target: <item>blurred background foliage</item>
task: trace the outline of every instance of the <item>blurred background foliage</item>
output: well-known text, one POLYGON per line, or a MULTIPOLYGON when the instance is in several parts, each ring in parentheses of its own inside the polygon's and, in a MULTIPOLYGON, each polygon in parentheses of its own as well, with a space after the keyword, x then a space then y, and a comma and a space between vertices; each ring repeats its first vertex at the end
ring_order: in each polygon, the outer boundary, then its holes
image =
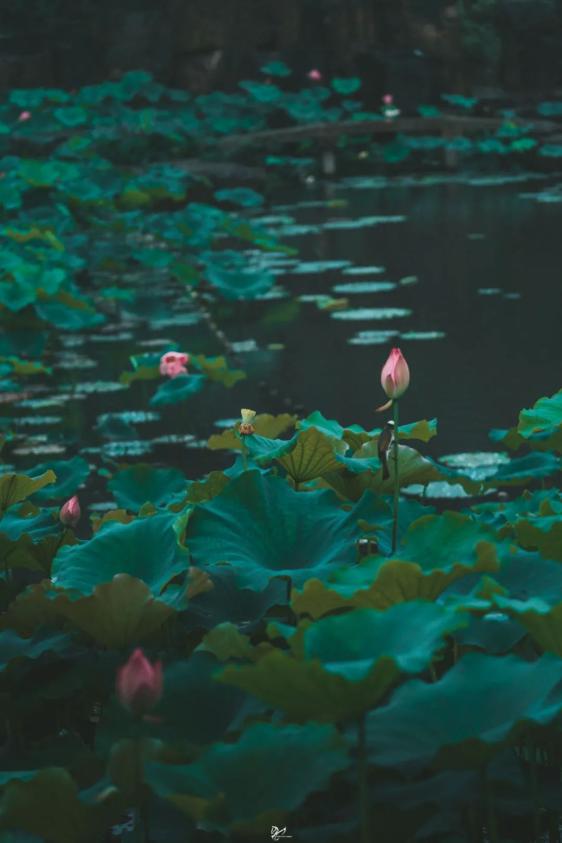
POLYGON ((314 66, 331 75, 368 75, 373 81, 373 97, 390 88, 405 100, 421 100, 445 90, 482 95, 482 87, 490 94, 531 95, 536 91, 554 90, 562 84, 562 60, 559 46, 562 35, 562 0, 283 0, 161 0, 157 3, 147 0, 2 0, 0 7, 0 90, 16 86, 79 86, 142 67, 166 84, 184 87, 198 93, 235 85, 238 80, 256 72, 263 61, 280 57, 302 74, 314 66))

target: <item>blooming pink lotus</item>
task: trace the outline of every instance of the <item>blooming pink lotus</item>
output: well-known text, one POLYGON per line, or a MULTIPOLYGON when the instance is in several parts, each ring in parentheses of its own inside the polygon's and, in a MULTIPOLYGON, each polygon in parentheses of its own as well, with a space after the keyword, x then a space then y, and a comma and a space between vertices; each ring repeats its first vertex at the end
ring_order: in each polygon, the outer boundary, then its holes
POLYGON ((408 387, 410 379, 410 374, 408 365, 399 348, 392 348, 388 358, 381 371, 381 384, 387 396, 391 399, 397 399, 402 396, 408 387))
POLYGON ((161 374, 172 378, 182 374, 189 374, 186 367, 189 361, 189 354, 177 352, 168 352, 162 356, 160 362, 159 370, 161 374))
POLYGON ((312 81, 321 81, 323 77, 321 71, 316 68, 312 68, 307 74, 308 79, 312 81))
POLYGON ((162 697, 163 687, 162 662, 158 661, 153 664, 145 656, 141 648, 137 648, 131 655, 128 661, 117 673, 116 686, 117 695, 121 704, 135 715, 143 715, 155 707, 162 697))
POLYGON ((64 526, 69 526, 74 527, 78 522, 81 516, 81 511, 78 496, 76 494, 64 503, 59 512, 59 519, 64 526))
POLYGON ((18 117, 18 121, 21 122, 25 122, 31 119, 32 115, 30 111, 22 111, 18 117))

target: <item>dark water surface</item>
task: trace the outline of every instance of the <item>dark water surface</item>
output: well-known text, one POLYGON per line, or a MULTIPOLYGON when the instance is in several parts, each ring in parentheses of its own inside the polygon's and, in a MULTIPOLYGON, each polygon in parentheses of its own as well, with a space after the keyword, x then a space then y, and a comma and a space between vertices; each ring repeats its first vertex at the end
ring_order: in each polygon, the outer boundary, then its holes
POLYGON ((166 350, 173 341, 190 353, 222 353, 187 296, 180 296, 164 277, 139 278, 142 308, 110 321, 92 336, 65 334, 63 348, 52 353, 54 375, 49 389, 7 408, 18 432, 7 457, 19 467, 82 453, 98 466, 133 461, 156 461, 178 466, 190 477, 229 463, 230 456, 203 450, 203 442, 219 429, 214 423, 238 417, 240 407, 251 407, 260 412, 281 412, 301 403, 304 415, 316 409, 344 424, 380 425, 374 408, 384 401, 378 377, 391 345, 400 345, 411 367, 411 386, 401 402, 402 421, 438 417, 440 435, 424 449, 433 455, 494 448, 487 435, 490 428, 514 425, 519 410, 560 387, 562 204, 529 196, 549 187, 545 180, 445 179, 354 180, 289 189, 258 216, 299 250, 299 260, 269 256, 278 273, 276 287, 262 301, 209 303, 214 317, 231 342, 249 377, 229 390, 214 383, 181 405, 152 409, 148 404, 158 382, 136 383, 126 390, 116 383, 131 354, 166 350), (314 296, 347 297, 348 311, 322 312, 314 296), (127 413, 121 430, 98 428, 106 413, 127 413), (348 310, 392 308, 394 313, 377 320, 367 313, 350 320, 348 310), (384 285, 373 292, 350 292, 339 285, 369 282, 384 285), (373 343, 367 333, 374 331, 388 332, 373 343), (278 392, 272 397, 264 390, 265 384, 278 392))

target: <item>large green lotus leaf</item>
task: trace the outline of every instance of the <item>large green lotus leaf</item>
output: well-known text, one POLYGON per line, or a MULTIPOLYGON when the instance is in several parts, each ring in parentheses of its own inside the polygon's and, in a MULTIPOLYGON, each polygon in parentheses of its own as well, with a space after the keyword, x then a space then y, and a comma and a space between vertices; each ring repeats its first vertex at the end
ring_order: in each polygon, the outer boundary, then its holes
POLYGON ((562 660, 548 654, 533 662, 523 661, 513 656, 496 657, 478 653, 471 653, 466 655, 435 684, 412 680, 396 691, 387 706, 369 714, 367 720, 367 736, 371 761, 380 766, 420 768, 431 763, 457 767, 481 767, 497 750, 499 745, 507 743, 518 727, 530 721, 539 724, 549 724, 559 713, 562 706, 562 660))
POLYGON ((537 598, 548 606, 554 606, 559 602, 562 594, 562 565, 554 561, 542 558, 539 553, 515 550, 502 560, 500 569, 492 574, 493 581, 499 588, 493 590, 515 600, 524 602, 532 598, 537 598))
POLYGON ((4 671, 8 665, 17 659, 37 659, 45 653, 52 652, 59 654, 67 653, 73 644, 66 633, 58 632, 46 634, 37 633, 31 638, 20 637, 14 630, 6 629, 0 633, 0 671, 4 671))
POLYGON ((514 525, 514 531, 518 542, 523 548, 539 550, 542 555, 550 559, 555 559, 562 563, 562 513, 550 515, 537 515, 527 519, 523 518, 516 521, 514 525))
POLYGON ((556 489, 547 489, 532 492, 525 490, 516 498, 506 501, 497 501, 478 504, 471 507, 471 511, 483 522, 489 525, 498 531, 498 535, 514 535, 512 527, 517 520, 526 516, 539 514, 546 516, 558 513, 562 514, 562 500, 560 491, 556 489))
POLYGON ((75 599, 69 595, 58 592, 46 592, 45 597, 54 601, 55 610, 61 616, 65 617, 100 645, 106 647, 121 648, 139 643, 149 637, 162 626, 175 610, 184 608, 187 601, 175 592, 165 593, 162 599, 155 598, 146 584, 137 578, 124 574, 117 574, 108 582, 97 585, 91 595, 75 599))
MULTIPOLYGON (((257 435, 271 439, 275 439, 282 433, 294 426, 298 417, 288 414, 282 414, 275 416, 268 414, 257 414, 253 421, 253 425, 257 435)), ((210 449, 215 450, 225 449, 232 450, 241 450, 243 446, 241 440, 237 435, 235 429, 228 429, 219 434, 215 434, 210 437, 207 444, 210 449)))
POLYGON ((212 629, 218 625, 227 622, 233 623, 240 629, 249 633, 261 625, 263 618, 274 606, 287 604, 287 583, 281 579, 273 579, 262 592, 252 588, 240 588, 237 584, 236 573, 226 567, 221 569, 216 568, 213 573, 213 588, 205 593, 199 594, 190 601, 187 611, 182 614, 181 621, 186 631, 212 629))
MULTIPOLYGON (((433 481, 441 481, 449 483, 460 483, 468 492, 477 492, 479 485, 461 475, 437 465, 427 458, 423 457, 414 449, 407 446, 399 445, 399 478, 401 487, 416 484, 424 485, 433 481)), ((379 494, 391 494, 394 487, 394 462, 391 458, 389 462, 390 477, 384 481, 381 467, 376 471, 369 470, 350 472, 329 473, 324 475, 324 479, 339 494, 351 500, 358 500, 367 489, 379 494)), ((353 458, 355 462, 365 459, 370 467, 373 459, 377 457, 377 442, 372 440, 363 445, 355 454, 353 458)))
POLYGON ((248 376, 243 370, 237 369, 230 369, 224 356, 211 357, 207 357, 203 355, 195 355, 191 357, 190 362, 198 368, 209 380, 221 383, 226 387, 230 387, 248 376))
POLYGON ((501 595, 494 595, 494 602, 505 611, 513 615, 517 620, 530 634, 543 650, 554 653, 562 659, 562 602, 552 607, 539 598, 533 598, 527 601, 522 601, 506 598, 501 595))
POLYGON ((17 773, 5 788, 0 803, 0 828, 6 831, 15 829, 38 835, 43 840, 48 829, 48 839, 54 843, 98 843, 115 817, 115 807, 111 807, 112 800, 99 799, 94 806, 81 800, 76 783, 64 768, 50 767, 23 776, 17 773))
POLYGON ((503 441, 509 448, 516 448, 524 443, 537 450, 555 450, 562 454, 562 390, 549 397, 542 397, 529 409, 522 410, 519 416, 518 425, 509 431, 492 431, 492 439, 503 441))
POLYGON ((454 637, 459 644, 469 647, 476 647, 491 655, 502 655, 508 653, 520 641, 527 635, 527 631, 517 620, 511 619, 507 614, 496 612, 491 612, 481 617, 472 616, 468 626, 464 629, 459 630, 454 633, 454 637))
POLYGON ((299 421, 297 427, 301 430, 305 430, 311 427, 315 428, 328 436, 345 440, 353 451, 357 450, 361 445, 380 434, 382 428, 378 428, 368 431, 359 425, 353 424, 345 428, 340 423, 335 420, 326 419, 320 411, 314 411, 305 419, 299 421))
POLYGON ((246 661, 250 661, 257 657, 258 653, 270 649, 270 645, 266 642, 262 648, 255 648, 250 642, 249 636, 242 634, 236 625, 226 622, 218 625, 208 632, 196 650, 212 653, 219 661, 223 662, 235 659, 246 661))
POLYGON ((34 542, 38 542, 49 536, 55 535, 60 536, 61 528, 59 520, 59 507, 47 508, 40 509, 30 502, 13 505, 0 520, 0 533, 4 533, 12 540, 16 540, 26 533, 34 542))
POLYGON ((242 442, 246 447, 248 454, 257 465, 265 465, 282 456, 295 447, 297 442, 297 436, 292 437, 290 440, 276 439, 272 439, 255 434, 243 437, 242 442))
POLYGON ((37 502, 43 502, 58 498, 69 499, 87 479, 90 472, 90 467, 88 463, 83 457, 77 456, 70 459, 49 462, 34 466, 32 477, 50 470, 57 476, 55 483, 34 493, 33 500, 37 502))
POLYGON ((215 498, 195 508, 187 524, 185 541, 197 563, 204 567, 228 565, 235 571, 239 585, 254 589, 263 588, 272 576, 285 576, 300 584, 311 575, 322 576, 327 574, 334 565, 354 562, 355 556, 354 541, 358 536, 357 520, 367 515, 372 508, 372 500, 368 495, 348 513, 340 509, 336 496, 329 491, 299 493, 291 489, 283 479, 252 470, 236 478, 215 498))
POLYGON ((449 611, 429 602, 416 601, 397 605, 383 612, 370 609, 358 609, 345 614, 325 618, 305 628, 300 642, 295 643, 294 648, 302 651, 297 658, 278 650, 261 656, 255 664, 227 667, 220 680, 250 692, 267 703, 283 710, 295 720, 305 720, 311 718, 323 721, 337 721, 354 718, 380 700, 401 673, 417 673, 428 666, 446 634, 467 623, 467 617, 454 611, 449 611))
POLYGON ((311 480, 338 469, 339 465, 335 453, 345 451, 347 447, 344 443, 329 437, 313 427, 296 434, 293 440, 294 444, 281 456, 277 457, 278 461, 291 477, 296 484, 311 480))
MULTIPOLYGON (((298 428, 303 430, 313 426, 327 435, 346 441, 354 453, 364 444, 373 439, 377 439, 381 432, 381 427, 368 431, 356 424, 344 428, 337 421, 327 419, 318 411, 314 411, 305 419, 299 421, 298 428)), ((415 439, 427 442, 437 434, 437 418, 429 421, 425 420, 405 425, 399 426, 400 439, 415 439)))
POLYGON ((455 564, 447 570, 438 568, 426 570, 416 563, 395 560, 375 559, 360 566, 354 577, 338 576, 343 582, 327 584, 315 578, 307 580, 301 592, 293 589, 291 593, 291 606, 297 615, 309 615, 313 618, 318 618, 328 613, 352 607, 382 609, 407 601, 420 600, 434 600, 453 583, 473 572, 494 570, 495 566, 485 556, 480 558, 470 567, 465 564, 455 564))
POLYGON ((548 477, 557 473, 561 470, 562 464, 559 457, 552 453, 546 453, 534 452, 521 457, 513 458, 506 464, 499 466, 496 472, 486 478, 485 486, 489 487, 523 485, 537 479, 548 477))
POLYGON ((365 678, 379 659, 388 656, 394 659, 399 670, 405 673, 417 673, 426 668, 434 653, 441 646, 444 635, 467 624, 468 618, 461 613, 447 610, 434 603, 416 601, 400 603, 384 611, 369 609, 360 609, 323 619, 305 629, 303 639, 304 656, 308 659, 319 659, 326 670, 351 681, 356 681, 365 678))
POLYGON ((292 811, 300 806, 309 795, 327 786, 333 774, 347 768, 349 760, 346 744, 333 726, 311 723, 300 726, 292 724, 280 725, 257 723, 247 728, 237 742, 214 744, 192 765, 147 764, 145 769, 147 781, 156 793, 173 801, 176 805, 191 814, 194 808, 193 796, 206 802, 204 814, 216 816, 216 809, 219 805, 223 825, 230 826, 251 820, 264 813, 292 811), (247 787, 250 780, 254 786, 247 787))
POLYGON ((136 512, 148 501, 158 507, 171 503, 176 502, 185 496, 187 481, 182 472, 173 468, 157 468, 148 464, 141 463, 119 470, 108 483, 108 487, 120 507, 136 512))
POLYGON ((62 548, 53 561, 52 582, 58 587, 89 595, 98 584, 110 582, 116 574, 125 573, 142 580, 147 584, 154 595, 158 596, 171 579, 186 571, 189 566, 189 557, 186 550, 179 546, 174 528, 174 518, 167 514, 139 518, 127 524, 116 523, 106 526, 91 539, 74 546, 62 548))
POLYGON ((52 470, 48 470, 39 476, 33 477, 11 473, 4 474, 0 479, 0 512, 2 513, 12 505, 26 499, 47 485, 55 483, 57 478, 55 474, 52 470))
POLYGON ((199 392, 202 388, 206 379, 205 375, 179 375, 169 379, 160 386, 150 400, 150 406, 160 406, 168 404, 175 404, 199 392))
POLYGON ((12 569, 21 568, 38 571, 44 570, 36 555, 35 550, 36 549, 31 536, 25 534, 13 540, 4 533, 0 533, 0 550, 1 566, 4 571, 12 569))
POLYGON ((562 390, 549 397, 542 397, 535 403, 531 409, 525 409, 520 412, 517 433, 535 447, 539 441, 541 447, 553 448, 562 453, 562 390))

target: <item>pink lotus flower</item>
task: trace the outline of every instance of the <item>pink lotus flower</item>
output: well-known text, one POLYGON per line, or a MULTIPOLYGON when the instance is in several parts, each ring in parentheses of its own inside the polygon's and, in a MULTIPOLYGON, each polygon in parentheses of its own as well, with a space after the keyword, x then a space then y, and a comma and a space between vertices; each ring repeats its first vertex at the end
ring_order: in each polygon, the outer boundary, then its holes
POLYGON ((382 101, 384 105, 392 105, 394 101, 393 95, 389 93, 387 93, 382 97, 382 101))
POLYGON ((29 120, 30 118, 31 120, 32 115, 30 111, 22 111, 18 117, 18 121, 20 122, 24 122, 29 120))
POLYGON ((159 369, 160 373, 169 377, 175 377, 182 374, 188 374, 186 366, 189 361, 189 354, 177 352, 168 352, 161 357, 159 369))
POLYGON ((322 78, 322 73, 316 68, 312 68, 307 74, 308 79, 312 81, 321 81, 323 77, 322 78))
POLYGON ((396 399, 403 395, 408 387, 410 379, 410 374, 408 365, 399 348, 392 348, 388 358, 381 371, 381 384, 387 396, 391 399, 396 399))
POLYGON ((141 648, 136 648, 128 661, 117 673, 116 686, 117 695, 121 704, 135 715, 143 715, 155 707, 162 697, 163 687, 162 665, 160 661, 153 664, 147 659, 141 648))
POLYGON ((78 496, 76 494, 64 503, 59 512, 59 519, 64 526, 69 526, 74 527, 78 522, 81 516, 81 511, 78 496))

